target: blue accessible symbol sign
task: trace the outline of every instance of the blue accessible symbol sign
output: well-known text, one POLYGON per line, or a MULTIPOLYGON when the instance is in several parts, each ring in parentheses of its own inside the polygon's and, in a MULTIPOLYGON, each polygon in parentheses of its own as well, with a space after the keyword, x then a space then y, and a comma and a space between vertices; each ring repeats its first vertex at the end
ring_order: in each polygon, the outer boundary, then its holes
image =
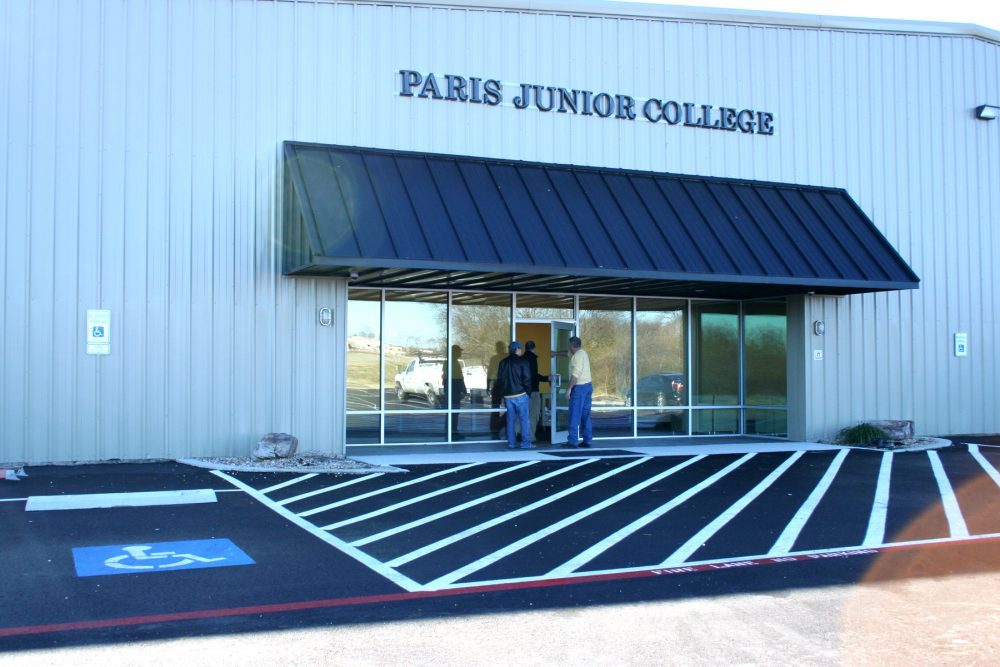
POLYGON ((251 558, 228 539, 211 539, 205 540, 73 548, 74 562, 78 577, 169 571, 256 564, 251 558))

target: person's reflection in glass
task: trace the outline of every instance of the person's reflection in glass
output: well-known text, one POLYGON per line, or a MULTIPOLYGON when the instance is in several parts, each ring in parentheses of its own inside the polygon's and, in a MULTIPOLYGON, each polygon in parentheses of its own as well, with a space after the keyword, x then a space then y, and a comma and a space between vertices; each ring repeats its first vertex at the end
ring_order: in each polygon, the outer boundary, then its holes
POLYGON ((463 364, 461 360, 461 356, 463 349, 460 345, 454 344, 451 349, 450 381, 449 385, 450 389, 451 405, 452 412, 451 419, 452 440, 459 440, 465 438, 458 432, 459 417, 458 410, 461 404, 468 392, 464 377, 463 364))
POLYGON ((488 380, 491 403, 491 407, 494 411, 490 416, 490 425, 491 435, 493 439, 499 439, 501 430, 505 427, 505 415, 498 411, 503 397, 499 390, 497 379, 500 362, 507 356, 507 347, 503 341, 496 341, 495 346, 496 353, 490 358, 488 369, 488 380))

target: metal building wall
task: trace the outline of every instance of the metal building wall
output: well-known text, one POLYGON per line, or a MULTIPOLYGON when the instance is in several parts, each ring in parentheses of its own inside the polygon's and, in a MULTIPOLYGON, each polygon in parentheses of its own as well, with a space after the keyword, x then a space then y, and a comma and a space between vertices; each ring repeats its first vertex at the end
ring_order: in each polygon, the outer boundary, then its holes
POLYGON ((852 31, 492 9, 259 0, 37 0, 0 2, 0 133, 0 289, 6 324, 0 361, 0 461, 65 461, 238 453, 267 431, 294 432, 304 448, 329 450, 342 445, 345 285, 332 281, 280 276, 281 141, 286 139, 845 187, 924 281, 920 291, 807 301, 803 321, 826 320, 827 336, 806 343, 807 428, 812 439, 863 418, 914 418, 921 433, 1000 431, 996 321, 1000 292, 991 264, 1000 243, 1000 124, 973 120, 973 106, 1000 101, 1000 45, 977 37, 852 31), (508 102, 521 82, 774 111, 777 133, 772 137, 513 109, 508 102), (398 96, 399 69, 501 78, 508 86, 502 108, 398 96), (113 310, 113 354, 102 359, 84 354, 84 316, 88 307, 113 310), (337 311, 337 328, 318 328, 315 309, 329 304, 337 311), (969 332, 970 357, 952 356, 951 334, 969 332), (812 362, 812 349, 824 349, 824 361, 812 362))

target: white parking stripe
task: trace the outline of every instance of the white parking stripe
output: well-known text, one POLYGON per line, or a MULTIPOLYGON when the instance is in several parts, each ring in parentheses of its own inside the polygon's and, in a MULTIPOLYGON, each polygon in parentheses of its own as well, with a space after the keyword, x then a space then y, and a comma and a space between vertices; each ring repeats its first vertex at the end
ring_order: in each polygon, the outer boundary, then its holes
POLYGON ((69 510, 85 509, 100 509, 122 507, 131 507, 213 503, 217 502, 215 492, 210 489, 193 489, 189 490, 134 492, 94 494, 31 496, 26 500, 25 511, 69 510))
POLYGON ((422 589, 420 584, 402 574, 386 566, 377 559, 337 538, 328 532, 320 530, 317 526, 299 517, 286 508, 280 505, 259 491, 239 480, 219 470, 211 470, 210 472, 244 491, 259 502, 268 507, 286 519, 349 556, 355 559, 407 591, 412 592, 422 589))
POLYGON ((489 494, 480 498, 474 499, 456 506, 436 513, 355 541, 350 544, 354 546, 361 546, 381 540, 391 536, 417 527, 490 501, 494 499, 544 481, 573 470, 581 466, 591 464, 599 460, 598 458, 588 458, 566 467, 561 468, 543 475, 518 484, 489 494))
POLYGON ((393 485, 341 500, 300 513, 299 516, 306 517, 345 505, 382 494, 398 490, 402 488, 423 482, 430 479, 449 474, 473 467, 483 465, 480 463, 472 463, 447 469, 398 484, 393 485))
POLYGON ((337 528, 367 520, 428 499, 500 476, 539 463, 539 460, 532 460, 471 479, 458 484, 421 495, 411 499, 393 504, 365 514, 355 516, 321 527, 324 530, 333 530, 337 528))
POLYGON ((681 564, 689 558, 713 536, 733 519, 766 490, 805 453, 800 451, 794 453, 753 488, 710 523, 704 527, 663 561, 662 566, 681 564))
POLYGON ((390 567, 396 567, 412 561, 471 536, 563 498, 645 462, 651 460, 652 456, 633 460, 627 464, 613 469, 598 476, 496 518, 472 527, 406 554, 400 556, 387 563, 390 567))
POLYGON ((374 474, 358 477, 349 481, 325 487, 311 491, 279 501, 278 504, 282 506, 331 491, 373 479, 383 475, 386 473, 376 473, 374 474))
POLYGON ((861 546, 866 547, 880 546, 885 538, 885 529, 890 487, 890 483, 893 453, 888 451, 883 453, 877 483, 876 490, 867 530, 861 546))
POLYGON ((970 444, 968 446, 970 454, 974 457, 981 466, 986 474, 1000 487, 1000 474, 992 464, 980 453, 978 445, 970 444))
POLYGON ((826 472, 810 495, 789 522, 768 553, 767 557, 775 557, 789 553, 801 532, 834 480, 850 450, 845 448, 838 453, 829 466, 826 472))
POLYGON ((446 586, 490 565, 576 522, 594 514, 626 498, 696 462, 700 457, 695 457, 675 466, 617 494, 546 527, 521 539, 437 579, 425 585, 431 590, 446 586))
POLYGON ((928 451, 927 453, 937 483, 941 494, 942 504, 949 526, 952 538, 963 538, 969 536, 968 528, 963 516, 952 486, 936 451, 928 451))
POLYGON ((317 476, 317 473, 312 473, 303 475, 269 487, 261 490, 261 493, 267 494, 272 492, 295 484, 317 476))
POLYGON ((655 510, 625 526, 563 564, 550 571, 547 576, 555 577, 568 575, 624 539, 683 503, 698 493, 707 488, 755 456, 755 453, 749 453, 695 485, 689 488, 655 510))

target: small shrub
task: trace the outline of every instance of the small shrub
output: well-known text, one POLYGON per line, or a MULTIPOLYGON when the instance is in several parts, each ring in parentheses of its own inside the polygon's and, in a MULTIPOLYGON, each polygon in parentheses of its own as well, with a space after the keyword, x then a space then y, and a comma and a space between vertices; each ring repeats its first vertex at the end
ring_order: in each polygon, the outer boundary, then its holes
POLYGON ((878 440, 886 440, 888 437, 885 431, 878 427, 868 423, 860 423, 860 424, 840 430, 838 440, 841 444, 856 445, 867 445, 878 440))

